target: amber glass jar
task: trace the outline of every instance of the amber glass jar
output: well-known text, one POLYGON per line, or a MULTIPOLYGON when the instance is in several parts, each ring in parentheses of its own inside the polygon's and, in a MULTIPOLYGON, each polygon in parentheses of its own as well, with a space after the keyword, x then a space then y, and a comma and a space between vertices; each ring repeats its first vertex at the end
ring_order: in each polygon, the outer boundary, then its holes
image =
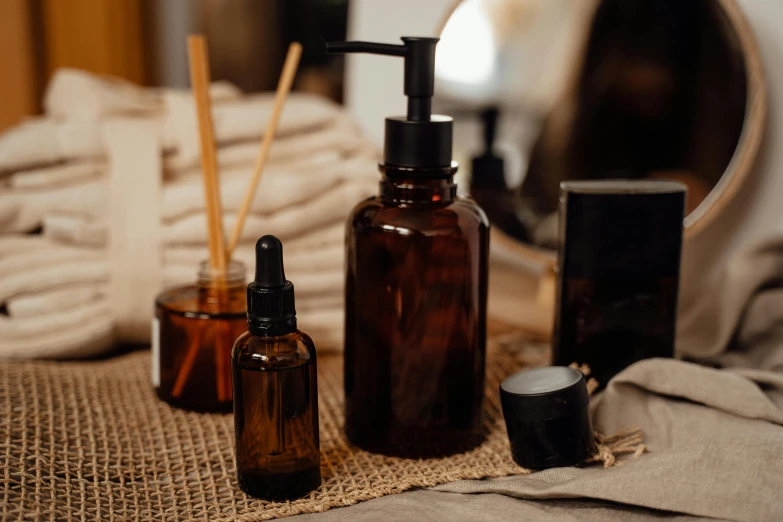
POLYGON ((457 188, 453 180, 456 166, 437 169, 409 169, 383 166, 380 194, 357 205, 348 219, 346 235, 347 256, 345 351, 346 434, 353 443, 372 452, 408 457, 428 457, 463 451, 481 442, 485 367, 487 275, 489 228, 486 216, 473 200, 456 196, 457 188))
POLYGON ((246 330, 245 267, 241 262, 232 261, 224 274, 212 268, 208 262, 203 262, 199 271, 197 284, 168 290, 159 295, 156 301, 152 340, 153 349, 152 374, 153 385, 159 397, 175 406, 201 411, 231 411, 232 401, 230 355, 234 340, 246 330))

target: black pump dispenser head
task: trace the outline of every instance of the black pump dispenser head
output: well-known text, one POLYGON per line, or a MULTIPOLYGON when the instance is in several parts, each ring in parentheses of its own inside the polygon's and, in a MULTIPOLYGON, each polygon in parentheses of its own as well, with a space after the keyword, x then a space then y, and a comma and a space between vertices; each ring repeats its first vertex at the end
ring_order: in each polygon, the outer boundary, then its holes
POLYGON ((254 281, 248 285, 247 294, 248 326, 250 332, 259 335, 283 335, 296 330, 296 317, 294 291, 293 284, 285 279, 283 260, 283 246, 279 239, 271 235, 267 235, 260 238, 256 245, 256 267, 254 281))
POLYGON ((326 51, 332 53, 364 53, 404 57, 404 93, 408 98, 407 117, 387 117, 385 127, 384 165, 407 168, 438 169, 451 166, 452 155, 452 118, 431 114, 431 105, 434 88, 435 51, 439 38, 415 37, 402 37, 403 45, 355 41, 326 43, 326 51))

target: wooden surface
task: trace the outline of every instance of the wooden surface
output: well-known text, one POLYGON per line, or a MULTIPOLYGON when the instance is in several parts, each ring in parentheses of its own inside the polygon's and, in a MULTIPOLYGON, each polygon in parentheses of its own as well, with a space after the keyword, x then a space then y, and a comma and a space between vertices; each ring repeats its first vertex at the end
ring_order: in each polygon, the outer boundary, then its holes
POLYGON ((0 66, 3 72, 3 78, 0 85, 0 131, 18 123, 26 116, 37 112, 37 87, 35 75, 33 43, 28 0, 0 0, 0 66))
POLYGON ((74 67, 97 73, 119 76, 135 83, 145 84, 146 77, 143 54, 144 47, 142 29, 141 2, 137 0, 43 0, 42 16, 43 20, 47 76, 60 67, 74 67))

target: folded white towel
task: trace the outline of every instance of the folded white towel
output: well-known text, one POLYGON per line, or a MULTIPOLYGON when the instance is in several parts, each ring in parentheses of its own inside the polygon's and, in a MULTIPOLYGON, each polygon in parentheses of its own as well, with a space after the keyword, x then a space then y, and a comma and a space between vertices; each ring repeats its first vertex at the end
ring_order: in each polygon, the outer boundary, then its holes
POLYGON ((4 232, 25 232, 34 230, 42 224, 43 217, 48 214, 71 214, 88 218, 93 218, 105 215, 106 211, 107 180, 103 178, 94 178, 82 182, 55 186, 39 186, 35 188, 4 192, 0 194, 0 229, 4 232))
POLYGON ((58 309, 56 313, 39 314, 35 316, 10 319, 5 317, 0 317, 0 336, 6 340, 32 338, 39 337, 44 334, 57 332, 74 324, 80 324, 87 321, 93 317, 103 314, 109 308, 108 299, 99 297, 81 306, 65 306, 58 309))
POLYGON ((108 294, 107 283, 86 283, 82 284, 58 285, 53 290, 44 290, 37 292, 31 292, 18 295, 7 300, 7 307, 10 317, 15 319, 30 318, 34 317, 39 319, 43 316, 88 304, 108 294))
MULTIPOLYGON (((338 153, 341 157, 353 153, 369 155, 378 153, 361 134, 357 126, 344 114, 339 114, 333 119, 321 126, 293 134, 291 133, 277 134, 269 155, 268 164, 304 161, 309 156, 328 151, 338 153), (305 156, 302 151, 308 151, 305 156)), ((261 138, 251 137, 246 139, 221 143, 217 150, 218 164, 221 168, 238 164, 253 164, 258 154, 261 138)), ((199 157, 185 157, 171 153, 164 156, 164 167, 167 174, 176 175, 177 171, 191 169, 200 170, 199 157)))
POLYGON ((0 172, 23 168, 50 164, 72 158, 99 158, 103 153, 99 127, 94 122, 84 121, 61 121, 52 117, 44 116, 32 118, 0 134, 0 172))
MULTIPOLYGON (((56 71, 49 83, 44 97, 43 104, 46 114, 61 119, 86 120, 99 120, 111 115, 122 114, 148 116, 161 111, 163 104, 160 92, 151 89, 147 89, 115 77, 99 76, 75 69, 64 68, 56 71)), ((238 96, 239 92, 234 88, 234 95, 238 96)))
MULTIPOLYGON (((0 302, 6 313, 0 317, 0 357, 75 357, 99 353, 110 348, 113 342, 146 339, 150 335, 143 316, 152 317, 154 289, 193 283, 201 261, 207 258, 204 200, 193 99, 188 92, 147 89, 73 70, 58 71, 48 88, 44 104, 47 115, 30 120, 0 136, 0 233, 13 234, 0 237, 0 302), (124 130, 145 128, 146 146, 134 148, 133 140, 119 140, 124 130), (130 216, 156 216, 161 227, 147 234, 130 216), (149 303, 149 308, 118 306, 123 295, 135 303, 149 303), (143 248, 127 249, 119 238, 134 237, 143 248), (127 190, 142 196, 131 205, 121 204, 127 190), (122 297, 116 290, 118 278, 127 278, 140 284, 124 284, 122 297), (145 170, 129 180, 136 157, 145 170), (42 227, 42 234, 33 237, 16 235, 42 227), (124 259, 122 271, 113 265, 124 259)), ((253 272, 255 239, 264 234, 275 234, 285 242, 286 274, 296 285, 299 320, 324 350, 341 348, 344 274, 344 221, 351 207, 377 191, 377 151, 364 139, 355 124, 334 104, 313 96, 293 93, 287 101, 270 157, 234 257, 247 265, 249 278, 253 272)), ((230 232, 247 185, 273 103, 273 94, 245 96, 232 86, 218 83, 211 87, 225 229, 230 232)))
MULTIPOLYGON (((260 236, 270 232, 286 242, 302 235, 315 228, 325 228, 337 223, 342 224, 350 208, 376 191, 376 182, 370 181, 334 183, 328 175, 319 175, 311 182, 307 183, 308 178, 284 177, 273 178, 263 185, 270 190, 259 191, 254 207, 264 213, 251 212, 248 216, 240 241, 253 243, 260 236), (280 191, 280 198, 273 192, 280 191)), ((106 246, 109 232, 105 218, 101 213, 105 204, 105 182, 101 181, 28 195, 27 205, 14 200, 20 194, 0 195, 0 202, 8 201, 15 202, 3 210, 10 215, 0 214, 0 221, 7 230, 30 230, 43 223, 43 234, 48 238, 62 242, 93 246, 106 246)), ((163 242, 167 245, 183 245, 205 244, 207 239, 205 227, 206 219, 198 186, 193 184, 179 187, 165 187, 163 193, 165 219, 161 225, 163 242)), ((239 198, 244 193, 246 182, 244 177, 235 181, 227 181, 223 198, 235 196, 231 204, 226 201, 224 215, 224 229, 230 231, 234 225, 239 198)))
MULTIPOLYGON (((339 223, 337 227, 329 227, 333 230, 338 230, 339 234, 330 243, 319 245, 315 244, 305 249, 295 249, 290 247, 288 241, 285 246, 285 267, 288 274, 310 272, 319 273, 331 270, 342 272, 344 265, 343 224, 339 223)), ((190 246, 175 245, 165 248, 163 258, 164 266, 186 266, 190 271, 189 279, 193 279, 194 267, 194 260, 203 260, 208 259, 208 250, 204 245, 190 246)), ((237 246, 232 258, 245 264, 249 271, 252 271, 255 264, 255 250, 252 242, 237 246)), ((317 232, 320 236, 321 229, 317 232)))
POLYGON ((51 264, 43 264, 43 258, 34 259, 26 259, 30 263, 41 263, 33 265, 26 266, 24 270, 19 270, 0 280, 0 302, 4 302, 10 297, 28 292, 36 292, 55 288, 59 286, 81 283, 93 284, 108 281, 111 272, 107 260, 93 259, 87 260, 77 259, 51 264))
MULTIPOLYGON (((105 152, 101 137, 101 122, 115 116, 145 116, 161 125, 162 148, 172 151, 168 161, 170 167, 191 166, 199 159, 198 129, 192 95, 188 91, 166 90, 147 90, 121 82, 71 70, 60 70, 54 75, 46 94, 47 115, 31 119, 0 135, 0 172, 49 164, 73 159, 103 156, 105 152)), ((270 94, 240 97, 235 87, 220 83, 211 85, 215 137, 219 144, 261 138, 273 106, 274 95, 270 94)), ((343 114, 337 105, 312 95, 292 93, 286 103, 278 128, 279 136, 285 136, 327 125, 343 114)))
MULTIPOLYGON (((301 205, 306 205, 306 210, 300 207, 286 207, 271 215, 251 214, 247 217, 241 238, 242 241, 252 241, 265 234, 274 234, 283 241, 301 235, 310 229, 323 227, 342 221, 355 203, 365 199, 375 191, 375 183, 342 183, 333 189, 315 197, 301 205)), ((207 240, 206 218, 203 212, 197 212, 171 223, 163 225, 162 236, 165 244, 182 244, 203 243, 207 240)), ((236 219, 236 213, 224 212, 223 221, 224 230, 232 230, 236 219)))
POLYGON ((31 235, 27 236, 23 235, 0 235, 0 259, 23 253, 41 250, 46 250, 51 248, 52 243, 44 238, 40 236, 31 235))
MULTIPOLYGON (((274 105, 274 93, 250 96, 213 105, 213 122, 215 138, 218 145, 251 139, 257 139, 262 136, 274 105)), ((187 92, 172 92, 164 94, 165 104, 164 131, 175 151, 168 159, 168 164, 174 168, 195 163, 200 156, 198 128, 192 95, 187 92)), ((278 124, 278 135, 282 137, 323 127, 338 118, 341 114, 339 106, 308 94, 292 93, 288 98, 278 124)))
MULTIPOLYGON (((281 167, 270 166, 265 172, 263 178, 263 189, 256 192, 251 209, 254 214, 268 215, 293 206, 305 203, 327 193, 338 190, 342 182, 347 181, 352 183, 356 181, 365 186, 376 186, 377 180, 372 173, 375 161, 365 158, 344 159, 338 158, 318 165, 306 164, 281 167)), ((169 222, 196 212, 204 212, 203 184, 199 175, 175 180, 164 184, 161 206, 163 218, 169 222)), ((247 165, 228 168, 221 171, 221 198, 223 210, 227 212, 236 212, 242 203, 253 168, 247 165)))
MULTIPOLYGON (((16 171, 10 175, 6 188, 0 192, 0 232, 23 232, 34 230, 42 225, 46 216, 63 215, 81 218, 97 226, 102 222, 93 218, 106 216, 107 166, 105 160, 79 161, 28 170, 16 171)), ((252 208, 254 212, 273 213, 280 209, 304 202, 340 184, 341 180, 362 180, 374 186, 377 182, 375 154, 363 142, 363 148, 356 148, 359 137, 331 128, 324 132, 309 133, 304 135, 311 146, 319 143, 319 138, 324 138, 323 148, 317 148, 313 154, 294 156, 293 148, 289 141, 304 141, 297 138, 280 140, 281 148, 290 150, 290 157, 269 164, 264 173, 263 190, 257 190, 252 208), (337 148, 337 143, 349 143, 349 147, 337 148)), ((188 168, 172 171, 176 174, 165 182, 162 193, 161 212, 164 219, 170 221, 204 209, 203 185, 199 168, 188 168)), ((224 209, 229 212, 238 210, 252 172, 252 162, 236 163, 221 168, 221 194, 224 209)), ((253 152, 257 153, 259 144, 253 143, 253 152)))
MULTIPOLYGON (((19 338, 6 338, 0 335, 0 357, 14 359, 45 358, 67 358, 84 357, 104 353, 112 347, 114 342, 114 320, 107 305, 104 311, 88 317, 83 321, 67 324, 55 330, 49 331, 33 337, 19 338)), ((42 323, 50 318, 43 317, 38 319, 42 323)))
POLYGON ((49 189, 65 185, 71 185, 88 181, 93 181, 106 174, 107 164, 102 160, 78 160, 73 162, 34 169, 19 171, 11 174, 8 179, 8 185, 11 190, 49 189))
POLYGON ((67 214, 49 214, 43 216, 43 237, 56 242, 81 246, 101 247, 105 248, 109 240, 109 230, 104 221, 77 215, 67 214))
MULTIPOLYGON (((6 241, 0 243, 0 302, 6 304, 7 317, 0 316, 0 357, 71 357, 97 353, 109 348, 114 340, 112 324, 115 320, 110 302, 109 280, 112 275, 110 264, 102 250, 64 246, 47 241, 6 241)), ((311 249, 296 248, 286 252, 287 276, 295 282, 300 320, 316 335, 324 350, 339 349, 342 335, 342 290, 344 279, 341 244, 333 244, 314 255, 311 249)), ((174 254, 175 262, 165 263, 163 288, 192 284, 203 256, 200 251, 187 261, 181 258, 183 251, 178 249, 174 254)), ((253 249, 245 245, 236 257, 248 266, 247 278, 252 278, 253 249)), ((148 328, 134 333, 148 336, 148 328)), ((153 307, 150 301, 149 312, 151 317, 153 307)))

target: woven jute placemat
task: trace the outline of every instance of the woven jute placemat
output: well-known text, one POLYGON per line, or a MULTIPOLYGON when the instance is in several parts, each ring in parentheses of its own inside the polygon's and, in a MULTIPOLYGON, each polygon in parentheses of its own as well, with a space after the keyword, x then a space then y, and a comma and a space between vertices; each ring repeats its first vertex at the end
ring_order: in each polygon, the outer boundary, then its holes
MULTIPOLYGON (((281 504, 249 499, 236 485, 232 415, 200 414, 175 409, 157 399, 150 385, 150 352, 137 352, 107 360, 86 362, 9 362, 0 364, 0 469, 1 476, 0 511, 3 520, 126 520, 130 519, 179 520, 263 520, 304 513, 320 512, 417 487, 426 487, 463 479, 474 479, 530 473, 512 463, 498 399, 498 383, 513 371, 546 363, 544 347, 508 339, 490 341, 487 364, 486 441, 473 451, 442 459, 418 460, 391 458, 364 452, 350 445, 342 433, 342 364, 340 356, 322 356, 319 360, 319 390, 323 485, 306 498, 281 504)), ((642 438, 638 430, 632 429, 604 440, 596 459, 612 465, 616 453, 637 451, 642 438)))

